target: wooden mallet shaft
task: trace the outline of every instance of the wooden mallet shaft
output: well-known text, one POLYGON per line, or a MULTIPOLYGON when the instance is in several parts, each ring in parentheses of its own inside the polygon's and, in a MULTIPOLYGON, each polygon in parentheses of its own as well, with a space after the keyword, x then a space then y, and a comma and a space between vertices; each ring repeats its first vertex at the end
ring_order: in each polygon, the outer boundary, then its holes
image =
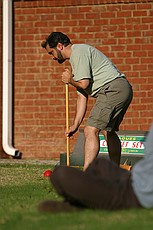
MULTIPOLYGON (((70 85, 66 84, 66 132, 68 132, 69 128, 69 86, 70 85)), ((70 164, 70 139, 71 138, 67 137, 67 145, 65 146, 67 146, 66 150, 67 156, 67 166, 71 165, 70 164)))

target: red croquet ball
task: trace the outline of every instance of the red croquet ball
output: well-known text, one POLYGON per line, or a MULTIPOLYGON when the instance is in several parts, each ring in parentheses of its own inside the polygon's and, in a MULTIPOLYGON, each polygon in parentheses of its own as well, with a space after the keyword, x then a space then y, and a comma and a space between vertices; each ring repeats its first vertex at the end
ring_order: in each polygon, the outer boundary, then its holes
POLYGON ((52 171, 50 170, 46 170, 44 173, 44 177, 50 177, 52 173, 52 171))

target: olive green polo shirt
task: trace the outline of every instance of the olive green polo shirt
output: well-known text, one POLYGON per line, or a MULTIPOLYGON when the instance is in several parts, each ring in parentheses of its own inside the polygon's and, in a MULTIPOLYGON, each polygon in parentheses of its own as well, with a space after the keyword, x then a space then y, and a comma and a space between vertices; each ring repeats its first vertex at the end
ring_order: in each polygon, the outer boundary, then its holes
POLYGON ((89 95, 93 97, 96 97, 96 95, 101 88, 103 86, 107 83, 119 77, 125 77, 116 67, 108 57, 107 57, 101 52, 97 49, 89 45, 85 44, 75 44, 71 46, 72 50, 70 58, 70 63, 72 67, 72 74, 74 75, 73 80, 78 81, 83 79, 87 79, 91 80, 89 85, 85 90, 85 92, 89 95))

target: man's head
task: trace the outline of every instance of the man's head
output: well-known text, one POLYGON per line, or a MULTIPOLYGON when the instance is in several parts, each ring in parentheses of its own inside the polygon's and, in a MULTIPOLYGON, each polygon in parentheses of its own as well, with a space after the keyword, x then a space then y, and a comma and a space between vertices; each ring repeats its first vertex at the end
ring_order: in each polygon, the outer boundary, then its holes
POLYGON ((50 48, 56 48, 58 43, 59 43, 63 44, 66 48, 67 45, 71 44, 71 42, 69 38, 67 37, 68 36, 60 32, 52 32, 46 39, 46 40, 42 42, 42 47, 45 48, 47 47, 45 46, 49 45, 50 48))
POLYGON ((69 46, 67 45, 71 44, 71 42, 69 38, 64 34, 60 32, 52 32, 46 39, 46 40, 42 42, 41 46, 47 50, 48 54, 52 55, 54 60, 57 60, 60 64, 64 62, 67 59, 63 56, 62 52, 63 48, 69 46))

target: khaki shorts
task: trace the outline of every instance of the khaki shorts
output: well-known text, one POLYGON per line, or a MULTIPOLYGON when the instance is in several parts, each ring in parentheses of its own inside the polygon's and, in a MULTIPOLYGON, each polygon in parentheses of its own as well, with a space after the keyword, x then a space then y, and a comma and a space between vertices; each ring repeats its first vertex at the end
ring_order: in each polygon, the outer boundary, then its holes
POLYGON ((119 126, 122 121, 127 109, 129 106, 131 102, 133 97, 133 93, 132 88, 128 81, 124 78, 118 78, 104 85, 98 93, 97 99, 95 104, 91 111, 86 123, 86 126, 90 126, 95 127, 101 130, 112 131, 117 131, 119 130, 119 126))

